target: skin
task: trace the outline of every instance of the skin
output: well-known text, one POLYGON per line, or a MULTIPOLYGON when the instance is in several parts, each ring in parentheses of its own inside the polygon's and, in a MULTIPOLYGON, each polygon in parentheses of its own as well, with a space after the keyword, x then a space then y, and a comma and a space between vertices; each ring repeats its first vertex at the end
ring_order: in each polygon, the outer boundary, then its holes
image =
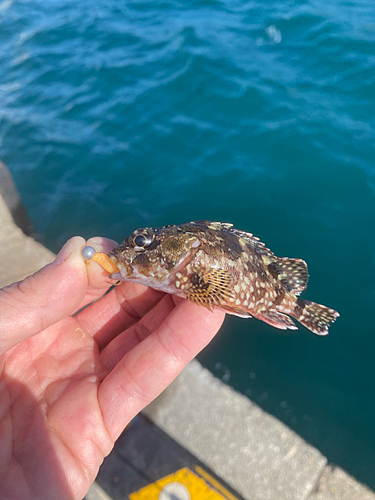
POLYGON ((87 243, 82 237, 75 237, 67 242, 54 262, 23 281, 0 290, 0 490, 6 499, 82 499, 95 478, 104 457, 110 453, 115 441, 133 417, 164 390, 190 361, 209 343, 223 322, 224 313, 220 311, 211 312, 190 302, 132 283, 123 283, 104 296, 108 288, 108 275, 95 261, 85 266, 80 250, 87 244, 94 246, 98 252, 107 252, 115 246, 115 242, 101 238, 90 239, 87 243))

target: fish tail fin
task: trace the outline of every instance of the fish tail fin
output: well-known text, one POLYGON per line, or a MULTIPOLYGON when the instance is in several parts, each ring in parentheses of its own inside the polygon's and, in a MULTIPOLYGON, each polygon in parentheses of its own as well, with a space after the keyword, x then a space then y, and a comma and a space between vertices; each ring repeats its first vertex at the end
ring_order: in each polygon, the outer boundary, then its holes
POLYGON ((303 325, 317 335, 327 335, 330 324, 334 322, 339 315, 337 311, 320 304, 306 300, 297 299, 297 302, 293 316, 303 325))

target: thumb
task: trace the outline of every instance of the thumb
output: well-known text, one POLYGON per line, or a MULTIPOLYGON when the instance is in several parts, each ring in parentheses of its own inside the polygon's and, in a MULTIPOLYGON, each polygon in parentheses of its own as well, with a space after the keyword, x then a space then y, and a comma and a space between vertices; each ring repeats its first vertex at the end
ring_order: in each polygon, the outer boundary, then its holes
POLYGON ((0 290, 0 354, 22 341, 36 334, 70 314, 77 308, 85 295, 87 287, 87 276, 86 267, 81 255, 81 250, 86 241, 81 237, 74 237, 67 242, 57 256, 54 262, 46 266, 34 274, 22 281, 11 285, 0 290))

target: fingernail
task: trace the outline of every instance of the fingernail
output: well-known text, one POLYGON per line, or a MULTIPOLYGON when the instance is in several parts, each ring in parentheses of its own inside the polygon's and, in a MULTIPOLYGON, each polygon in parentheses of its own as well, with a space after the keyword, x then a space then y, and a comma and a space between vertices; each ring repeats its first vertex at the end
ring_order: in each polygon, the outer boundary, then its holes
POLYGON ((114 248, 118 246, 117 242, 113 240, 101 237, 91 237, 86 243, 86 245, 93 246, 98 253, 107 253, 113 249, 114 248))
POLYGON ((73 246, 72 241, 70 238, 65 244, 60 251, 56 257, 53 263, 56 265, 58 265, 62 263, 67 260, 72 253, 73 249, 73 246))

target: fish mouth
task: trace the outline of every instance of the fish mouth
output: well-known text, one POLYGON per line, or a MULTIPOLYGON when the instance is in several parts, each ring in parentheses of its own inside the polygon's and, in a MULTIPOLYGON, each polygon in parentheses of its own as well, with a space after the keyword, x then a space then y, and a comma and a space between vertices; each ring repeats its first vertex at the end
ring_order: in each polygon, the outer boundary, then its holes
POLYGON ((113 251, 107 254, 111 260, 117 267, 119 271, 112 273, 108 276, 110 279, 123 281, 132 277, 134 273, 133 267, 130 263, 123 260, 124 259, 119 260, 115 253, 113 251))
POLYGON ((123 281, 124 278, 123 277, 121 273, 122 272, 114 272, 116 273, 111 273, 108 277, 109 279, 117 281, 123 281))

